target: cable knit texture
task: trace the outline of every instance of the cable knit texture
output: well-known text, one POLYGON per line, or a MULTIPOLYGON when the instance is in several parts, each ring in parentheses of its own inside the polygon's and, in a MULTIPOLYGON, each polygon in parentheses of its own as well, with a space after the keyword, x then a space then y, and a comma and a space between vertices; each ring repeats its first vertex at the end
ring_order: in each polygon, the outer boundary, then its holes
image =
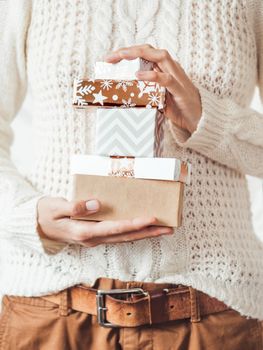
POLYGON ((0 246, 0 289, 1 293, 29 296, 51 293, 78 283, 93 283, 96 278, 103 276, 127 280, 181 283, 192 286, 222 300, 244 315, 263 319, 263 246, 253 232, 245 173, 263 177, 263 116, 248 107, 257 82, 263 98, 263 0, 95 0, 91 1, 83 0, 5 0, 0 4, 6 15, 1 17, 0 46, 0 246), (90 249, 77 245, 56 244, 39 238, 36 229, 36 202, 44 195, 71 197, 72 185, 69 168, 71 154, 94 153, 95 113, 74 110, 71 105, 73 79, 78 76, 92 76, 94 62, 118 47, 146 42, 169 51, 180 63, 200 91, 203 111, 197 130, 191 135, 166 120, 164 128, 165 142, 163 156, 180 158, 193 164, 192 184, 185 187, 183 225, 172 235, 129 243, 101 245, 90 249), (27 88, 33 99, 32 113, 34 120, 34 162, 30 173, 24 178, 10 161, 10 147, 12 136, 10 125, 24 98, 27 88))

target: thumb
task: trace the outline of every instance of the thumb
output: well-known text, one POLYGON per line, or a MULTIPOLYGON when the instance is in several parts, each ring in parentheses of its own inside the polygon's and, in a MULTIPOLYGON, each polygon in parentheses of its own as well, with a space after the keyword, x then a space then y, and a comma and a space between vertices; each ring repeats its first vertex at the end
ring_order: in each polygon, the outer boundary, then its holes
POLYGON ((73 201, 63 201, 63 206, 61 202, 61 206, 59 212, 57 216, 61 217, 66 216, 86 216, 94 213, 99 211, 100 207, 100 202, 96 199, 90 199, 86 201, 85 200, 73 201))

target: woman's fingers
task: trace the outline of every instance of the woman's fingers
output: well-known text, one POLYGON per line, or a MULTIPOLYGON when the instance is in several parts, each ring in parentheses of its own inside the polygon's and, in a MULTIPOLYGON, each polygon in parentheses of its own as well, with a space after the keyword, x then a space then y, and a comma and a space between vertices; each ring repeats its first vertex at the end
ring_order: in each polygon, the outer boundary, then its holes
POLYGON ((135 218, 131 220, 106 221, 97 222, 83 221, 72 221, 71 227, 72 235, 75 237, 76 241, 80 241, 82 242, 87 240, 91 240, 100 238, 105 239, 105 237, 115 235, 119 235, 126 232, 135 231, 141 230, 149 226, 153 225, 157 223, 157 219, 153 217, 148 218, 135 218))
POLYGON ((116 63, 123 59, 131 60, 139 57, 155 63, 160 68, 162 72, 170 73, 170 74, 178 77, 182 77, 185 73, 177 62, 173 60, 173 59, 167 50, 161 49, 156 49, 149 45, 139 45, 130 47, 122 48, 107 55, 105 59, 107 63, 116 63))
POLYGON ((100 244, 114 243, 118 243, 129 242, 143 239, 157 237, 163 235, 168 235, 173 233, 173 229, 171 228, 165 227, 151 226, 138 231, 131 231, 126 233, 115 235, 113 235, 101 238, 93 239, 82 243, 82 245, 89 246, 87 247, 92 247, 96 246, 100 244))
POLYGON ((116 63, 123 59, 131 60, 138 58, 143 58, 154 63, 153 71, 147 71, 137 72, 137 78, 140 80, 155 82, 159 83, 162 86, 166 87, 169 92, 167 97, 165 115, 175 124, 186 130, 191 134, 195 131, 202 114, 202 103, 199 91, 195 86, 182 67, 178 62, 173 59, 167 50, 153 48, 151 45, 139 45, 122 48, 111 53, 106 57, 106 61, 110 63, 116 63))
POLYGON ((64 242, 74 244, 79 244, 92 247, 96 245, 106 243, 108 238, 110 242, 130 241, 149 237, 162 234, 167 234, 172 233, 172 229, 165 227, 154 226, 159 222, 155 217, 140 217, 129 220, 108 221, 94 222, 96 221, 75 220, 68 218, 71 216, 84 216, 96 212, 99 207, 99 201, 91 199, 88 201, 75 201, 69 202, 63 198, 42 197, 38 202, 37 215, 38 225, 37 229, 41 237, 60 242, 64 242))
POLYGON ((139 80, 143 80, 153 82, 155 82, 166 88, 171 94, 175 95, 179 95, 183 93, 183 91, 182 87, 174 76, 168 73, 159 72, 153 71, 140 71, 136 72, 136 75, 139 80))
MULTIPOLYGON (((126 48, 128 47, 122 47, 117 50, 113 51, 109 53, 105 56, 105 61, 109 63, 116 63, 123 59, 123 57, 121 57, 121 53, 127 51, 127 49, 134 48, 138 49, 142 49, 153 48, 151 45, 147 44, 142 44, 144 45, 136 45, 126 48)), ((142 56, 138 56, 134 58, 141 57, 142 56)), ((132 58, 125 58, 128 59, 134 59, 132 58)))
POLYGON ((112 63, 116 63, 122 59, 132 60, 137 58, 139 57, 147 60, 153 62, 158 63, 170 60, 172 60, 171 56, 169 54, 166 50, 156 49, 150 46, 146 45, 137 45, 139 46, 134 46, 118 49, 117 51, 113 52, 106 56, 106 61, 112 63))
POLYGON ((153 225, 157 223, 157 219, 154 217, 149 217, 145 218, 141 217, 142 218, 136 218, 129 220, 107 221, 105 221, 99 222, 95 229, 95 233, 98 232, 107 235, 113 234, 113 235, 131 231, 136 230, 140 230, 146 227, 153 225))
POLYGON ((78 201, 68 201, 62 198, 61 199, 59 198, 60 199, 56 199, 52 202, 52 206, 51 208, 54 220, 55 219, 57 219, 65 217, 78 216, 87 216, 99 211, 100 207, 100 202, 96 199, 90 199, 86 201, 82 200, 78 201))

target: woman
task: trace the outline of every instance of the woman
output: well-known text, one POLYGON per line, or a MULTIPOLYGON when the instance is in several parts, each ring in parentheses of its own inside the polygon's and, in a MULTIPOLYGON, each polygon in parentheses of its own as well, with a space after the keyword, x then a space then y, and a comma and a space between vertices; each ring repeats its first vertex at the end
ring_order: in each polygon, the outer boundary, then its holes
POLYGON ((186 1, 158 0, 129 1, 125 0, 83 1, 16 0, 2 2, 7 6, 1 33, 0 139, 1 233, 1 292, 5 294, 0 324, 0 349, 232 349, 262 349, 263 291, 263 250, 252 229, 245 173, 263 177, 263 116, 248 107, 257 82, 263 98, 263 5, 261 0, 186 1), (93 153, 94 147, 95 113, 74 111, 71 104, 73 79, 78 76, 92 76, 94 62, 106 56, 106 60, 114 64, 124 58, 143 57, 155 63, 155 72, 137 72, 138 79, 158 82, 169 91, 166 112, 163 156, 179 158, 192 163, 192 184, 185 189, 183 226, 176 230, 154 227, 155 218, 139 218, 118 222, 76 222, 68 218, 73 214, 90 215, 100 208, 99 200, 69 202, 72 181, 69 172, 70 155, 76 153, 93 153), (11 138, 10 124, 22 102, 27 88, 34 98, 35 160, 27 180, 17 172, 9 157, 11 138), (97 289, 117 289, 139 288, 129 295, 119 293, 113 298, 97 297, 100 309, 96 310, 95 299, 97 289), (117 320, 122 327, 103 327, 97 323, 97 312, 101 322, 117 320))

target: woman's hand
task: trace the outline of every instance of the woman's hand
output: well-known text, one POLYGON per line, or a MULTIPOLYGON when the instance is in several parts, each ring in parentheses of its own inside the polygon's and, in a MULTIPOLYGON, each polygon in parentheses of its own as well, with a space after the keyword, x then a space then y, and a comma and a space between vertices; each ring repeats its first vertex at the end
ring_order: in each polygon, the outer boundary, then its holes
POLYGON ((157 226, 151 226, 157 222, 155 217, 143 218, 136 218, 131 220, 109 221, 105 221, 97 222, 93 221, 75 220, 69 218, 72 216, 87 216, 99 211, 100 207, 99 201, 95 200, 69 202, 62 198, 42 197, 38 203, 38 230, 40 237, 61 242, 79 244, 88 247, 92 247, 106 243, 118 243, 138 240, 146 238, 155 237, 166 234, 173 234, 173 228, 157 226))
POLYGON ((195 131, 201 117, 202 109, 200 95, 198 90, 191 81, 179 63, 174 60, 166 50, 156 49, 149 45, 140 45, 130 47, 122 48, 107 55, 105 59, 108 63, 116 63, 123 59, 131 60, 140 57, 155 63, 155 69, 152 71, 140 71, 136 74, 138 79, 158 83, 162 86, 166 87, 168 91, 167 100, 167 105, 165 111, 165 115, 175 124, 191 133, 195 131))

